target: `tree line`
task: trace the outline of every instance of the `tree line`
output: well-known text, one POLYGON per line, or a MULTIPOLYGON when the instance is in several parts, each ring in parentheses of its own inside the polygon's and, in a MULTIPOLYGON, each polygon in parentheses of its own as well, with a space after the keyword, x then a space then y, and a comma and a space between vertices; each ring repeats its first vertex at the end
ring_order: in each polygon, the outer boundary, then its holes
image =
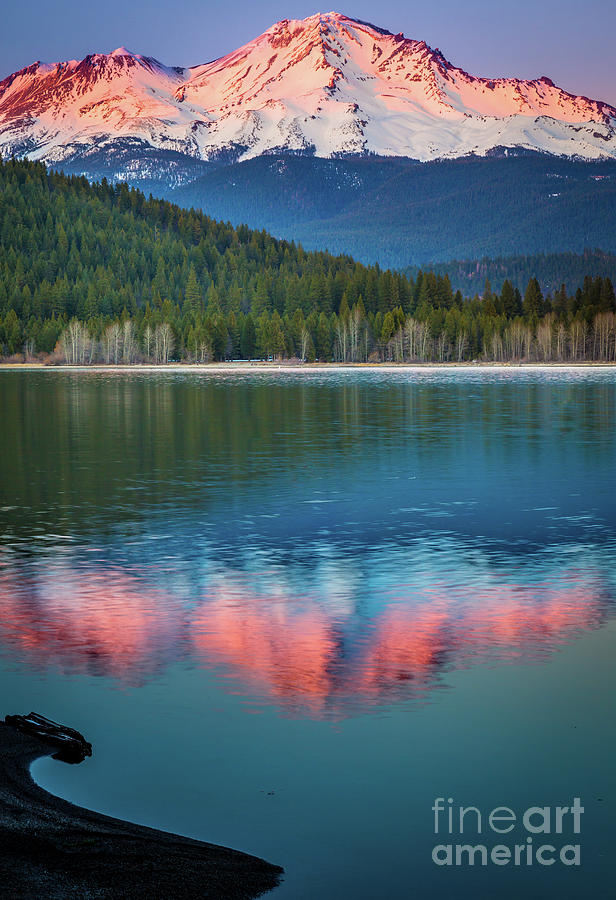
MULTIPOLYGON (((446 263, 436 262, 422 267, 443 275, 447 274, 455 288, 459 288, 466 294, 482 293, 487 279, 499 292, 505 280, 509 280, 513 286, 524 291, 531 277, 536 277, 545 293, 554 293, 564 284, 573 290, 583 282, 585 276, 590 272, 594 276, 609 277, 613 282, 616 277, 616 254, 605 252, 599 249, 587 249, 582 253, 568 252, 510 256, 486 257, 475 260, 454 260, 446 263)), ((404 273, 415 279, 421 270, 419 266, 405 268, 404 273)))
POLYGON ((127 187, 49 172, 40 164, 12 160, 0 163, 0 348, 3 358, 30 359, 39 357, 79 364, 188 361, 261 358, 341 361, 412 361, 525 360, 551 361, 616 360, 616 298, 610 277, 586 277, 574 293, 563 287, 544 296, 536 278, 530 277, 523 293, 506 279, 498 292, 487 283, 471 298, 453 290, 448 274, 418 271, 414 277, 355 262, 351 257, 310 251, 262 232, 217 222, 194 210, 186 210, 127 187))

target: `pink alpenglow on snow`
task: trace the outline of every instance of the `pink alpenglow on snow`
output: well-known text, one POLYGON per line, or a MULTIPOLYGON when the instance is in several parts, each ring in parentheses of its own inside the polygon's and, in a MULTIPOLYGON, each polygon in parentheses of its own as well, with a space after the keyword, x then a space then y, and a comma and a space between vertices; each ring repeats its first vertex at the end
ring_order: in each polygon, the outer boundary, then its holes
POLYGON ((0 82, 0 152, 56 162, 87 153, 121 138, 136 139, 159 150, 172 150, 204 161, 229 151, 241 160, 278 150, 314 152, 318 156, 369 153, 426 160, 485 153, 496 147, 520 148, 589 159, 616 157, 616 109, 605 103, 567 93, 545 76, 533 81, 478 78, 449 63, 439 50, 333 12, 296 20, 283 20, 237 51, 194 68, 170 67, 121 47, 109 54, 93 54, 82 60, 46 65, 35 63, 0 82))

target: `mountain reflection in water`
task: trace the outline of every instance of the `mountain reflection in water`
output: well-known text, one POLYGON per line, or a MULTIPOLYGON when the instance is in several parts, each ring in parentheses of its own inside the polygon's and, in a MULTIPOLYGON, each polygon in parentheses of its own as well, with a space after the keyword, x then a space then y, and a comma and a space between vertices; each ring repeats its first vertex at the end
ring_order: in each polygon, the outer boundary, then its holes
POLYGON ((175 662, 214 669, 223 686, 252 700, 275 704, 289 715, 335 718, 372 710, 394 701, 429 700, 432 690, 446 684, 446 672, 476 664, 539 660, 581 632, 599 626, 610 613, 615 593, 609 565, 614 548, 566 545, 518 555, 491 552, 444 536, 433 535, 404 545, 384 544, 369 548, 317 544, 285 555, 245 550, 233 566, 212 547, 200 557, 199 570, 188 574, 184 565, 160 572, 155 564, 144 567, 88 564, 84 553, 25 563, 18 554, 5 555, 0 572, 0 644, 37 668, 53 667, 67 673, 107 676, 121 684, 138 685, 163 674, 175 662))
POLYGON ((616 383, 613 370, 507 370, 489 371, 354 372, 209 376, 52 373, 6 373, 0 381, 0 401, 5 423, 0 469, 0 651, 10 665, 94 675, 126 686, 173 678, 172 666, 212 670, 221 685, 253 704, 272 704, 288 715, 336 718, 381 709, 387 704, 430 700, 452 670, 477 664, 543 659, 576 635, 601 624, 613 614, 616 517, 612 490, 616 440, 616 383))

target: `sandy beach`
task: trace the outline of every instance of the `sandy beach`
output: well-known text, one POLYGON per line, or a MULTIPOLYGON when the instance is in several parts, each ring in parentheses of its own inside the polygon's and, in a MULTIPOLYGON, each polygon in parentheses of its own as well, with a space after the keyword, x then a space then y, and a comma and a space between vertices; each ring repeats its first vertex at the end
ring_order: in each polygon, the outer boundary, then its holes
POLYGON ((477 371, 539 371, 544 370, 567 371, 576 369, 611 370, 616 369, 616 363, 585 362, 571 363, 460 363, 454 362, 438 363, 331 363, 219 362, 205 364, 171 363, 164 365, 149 364, 111 365, 46 365, 42 363, 0 363, 0 371, 17 371, 80 372, 102 373, 109 372, 135 373, 212 374, 273 374, 277 373, 312 374, 369 371, 385 373, 396 373, 452 370, 464 372, 477 371))

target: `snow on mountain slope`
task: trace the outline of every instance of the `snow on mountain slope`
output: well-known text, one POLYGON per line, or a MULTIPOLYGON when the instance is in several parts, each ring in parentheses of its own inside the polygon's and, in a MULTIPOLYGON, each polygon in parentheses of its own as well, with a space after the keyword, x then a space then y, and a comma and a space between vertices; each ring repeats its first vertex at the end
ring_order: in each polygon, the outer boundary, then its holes
POLYGON ((45 65, 36 63, 0 82, 0 145, 5 153, 26 153, 33 158, 58 161, 68 157, 81 145, 85 146, 106 137, 133 136, 142 138, 155 145, 186 152, 186 138, 197 114, 174 99, 175 92, 185 79, 185 70, 166 67, 153 59, 136 55, 120 48, 109 55, 98 54, 87 56, 84 60, 45 65))
POLYGON ((115 147, 119 139, 208 161, 226 153, 244 159, 276 150, 314 153, 323 157, 366 152, 424 160, 485 153, 496 147, 513 147, 584 158, 616 157, 616 109, 604 103, 568 94, 544 77, 534 81, 477 78, 450 64, 441 53, 424 44, 333 12, 279 22, 247 45, 220 59, 191 69, 173 68, 121 48, 108 55, 90 55, 83 60, 47 65, 36 63, 0 82, 0 152, 59 162, 115 147))

